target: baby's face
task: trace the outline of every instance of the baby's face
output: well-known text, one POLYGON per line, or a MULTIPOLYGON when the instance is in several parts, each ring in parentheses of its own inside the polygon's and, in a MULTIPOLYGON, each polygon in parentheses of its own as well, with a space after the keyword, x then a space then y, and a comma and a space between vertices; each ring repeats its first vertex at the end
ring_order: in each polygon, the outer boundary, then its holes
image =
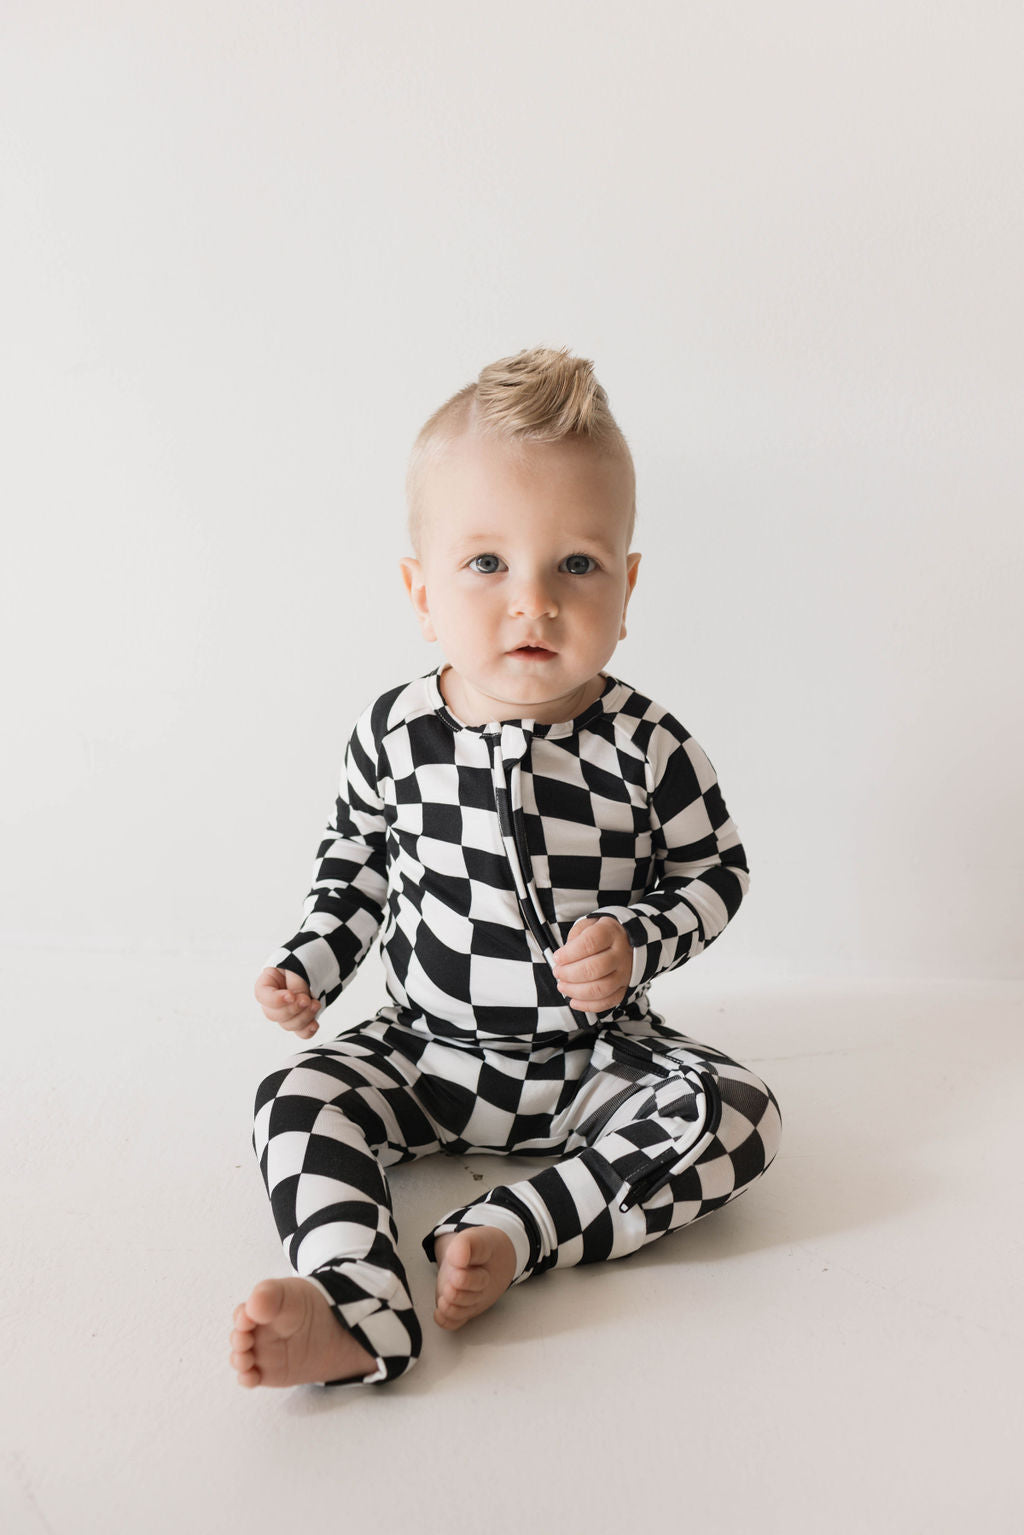
POLYGON ((627 604, 635 582, 640 555, 626 552, 633 483, 628 466, 576 441, 529 444, 523 459, 502 442, 465 434, 450 446, 429 472, 424 489, 420 559, 403 559, 400 566, 427 640, 437 640, 452 670, 444 673, 447 700, 466 724, 523 717, 549 723, 571 718, 600 694, 603 684, 598 676, 624 635, 627 604))

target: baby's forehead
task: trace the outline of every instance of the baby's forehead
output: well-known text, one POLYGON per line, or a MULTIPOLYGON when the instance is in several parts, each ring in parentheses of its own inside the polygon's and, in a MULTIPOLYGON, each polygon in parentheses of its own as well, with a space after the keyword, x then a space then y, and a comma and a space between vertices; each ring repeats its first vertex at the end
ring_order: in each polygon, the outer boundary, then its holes
POLYGON ((530 542, 549 535, 588 537, 615 548, 632 537, 634 489, 630 463, 599 449, 594 443, 561 439, 555 442, 486 439, 469 432, 451 441, 436 444, 422 462, 414 520, 416 532, 437 547, 502 537, 530 542))
POLYGON ((482 549, 491 542, 528 547, 540 545, 585 544, 613 554, 624 548, 632 531, 628 508, 571 508, 527 506, 525 498, 517 505, 513 502, 475 507, 434 506, 424 510, 421 521, 421 535, 436 547, 459 551, 472 547, 482 549))

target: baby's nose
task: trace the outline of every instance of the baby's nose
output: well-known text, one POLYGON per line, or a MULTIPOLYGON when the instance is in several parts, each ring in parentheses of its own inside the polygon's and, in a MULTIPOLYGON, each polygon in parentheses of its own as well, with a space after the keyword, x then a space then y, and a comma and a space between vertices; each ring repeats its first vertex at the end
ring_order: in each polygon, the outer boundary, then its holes
POLYGON ((510 610, 513 616, 520 616, 530 619, 545 616, 556 617, 558 611, 556 598, 543 581, 523 581, 516 588, 511 597, 510 610))

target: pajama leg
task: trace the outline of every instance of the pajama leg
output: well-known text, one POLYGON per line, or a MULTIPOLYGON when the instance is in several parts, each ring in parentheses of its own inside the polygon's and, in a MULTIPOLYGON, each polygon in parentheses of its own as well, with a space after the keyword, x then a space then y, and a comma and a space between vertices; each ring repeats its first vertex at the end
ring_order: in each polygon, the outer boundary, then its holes
POLYGON ((531 1178, 494 1189, 444 1218, 422 1243, 433 1260, 436 1236, 472 1225, 497 1225, 511 1237, 517 1258, 516 1284, 543 1270, 625 1256, 667 1232, 689 1224, 732 1200, 766 1170, 778 1148, 782 1121, 773 1093, 755 1074, 714 1049, 661 1028, 659 1034, 638 1035, 610 1027, 596 1036, 589 1068, 580 1076, 571 1111, 552 1120, 565 1134, 562 1160, 531 1178))
POLYGON ((397 1049, 387 1028, 373 1021, 329 1043, 302 1051, 263 1080, 256 1097, 253 1143, 287 1259, 296 1273, 317 1283, 341 1323, 376 1360, 376 1371, 359 1380, 329 1381, 326 1385, 363 1384, 394 1379, 413 1366, 423 1342, 400 1255, 385 1167, 439 1150, 436 1128, 415 1097, 416 1066, 397 1049))

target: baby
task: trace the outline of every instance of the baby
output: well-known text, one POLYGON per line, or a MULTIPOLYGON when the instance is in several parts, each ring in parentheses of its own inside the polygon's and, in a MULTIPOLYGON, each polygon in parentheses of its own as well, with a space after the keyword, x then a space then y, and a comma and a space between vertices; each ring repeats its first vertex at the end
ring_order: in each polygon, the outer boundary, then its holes
POLYGON ((777 1153, 781 1124, 776 1098, 753 1072, 671 1027, 649 1004, 651 980, 699 955, 724 930, 749 886, 746 858, 707 756, 669 711, 604 670, 622 636, 641 555, 629 551, 635 515, 634 463, 589 361, 542 347, 494 363, 430 417, 414 444, 407 481, 412 548, 400 569, 426 640, 439 642, 445 662, 369 703, 350 734, 333 815, 321 843, 300 931, 268 957, 254 991, 266 1017, 306 1042, 379 935, 390 1002, 371 1019, 288 1058, 257 1090, 253 1143, 287 1259, 297 1277, 262 1279, 234 1312, 230 1360, 241 1386, 360 1385, 398 1378, 418 1359, 423 1339, 400 1255, 385 1168, 432 1153, 537 1156, 547 1164, 531 1178, 496 1187, 442 1218, 421 1242, 437 1271, 434 1322, 454 1330, 489 1309, 508 1288, 548 1269, 622 1257, 726 1204, 762 1174, 777 1153))

